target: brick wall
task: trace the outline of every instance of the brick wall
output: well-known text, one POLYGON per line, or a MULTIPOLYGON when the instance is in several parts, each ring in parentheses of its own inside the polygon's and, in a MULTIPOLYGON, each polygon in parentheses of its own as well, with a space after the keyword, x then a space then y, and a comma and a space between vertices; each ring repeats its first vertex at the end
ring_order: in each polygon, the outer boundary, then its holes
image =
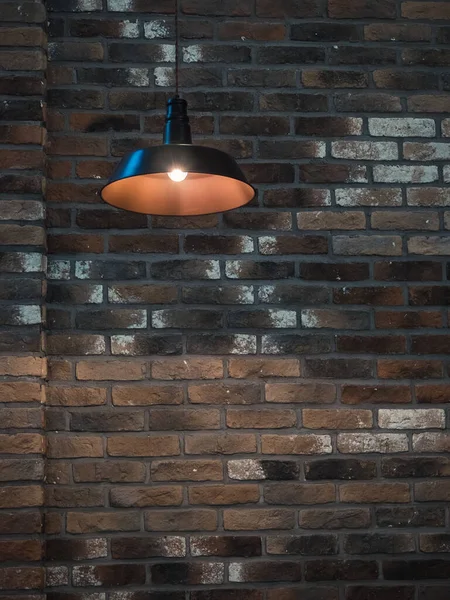
POLYGON ((42 2, 25 2, 20 4, 0 1, 1 32, 0 37, 0 214, 0 596, 7 599, 13 597, 22 600, 39 600, 44 586, 43 549, 44 458, 43 379, 45 375, 45 362, 41 333, 45 264, 45 235, 43 206, 45 121, 44 106, 45 82, 45 54, 46 38, 43 28, 45 12, 42 2))
MULTIPOLYGON (((249 207, 221 215, 185 218, 151 217, 111 210, 96 194, 121 156, 135 146, 160 143, 166 98, 173 92, 173 0, 47 0, 48 30, 46 179, 48 268, 47 280, 46 517, 47 596, 52 600, 186 600, 224 600, 447 600, 450 595, 449 462, 448 305, 449 207, 450 109, 450 3, 385 0, 181 0, 182 81, 196 142, 224 149, 237 157, 259 194, 249 207)), ((42 487, 40 381, 43 371, 39 335, 43 237, 40 197, 42 187, 43 9, 40 2, 0 2, 5 19, 0 57, 2 105, 2 189, 0 234, 2 283, 1 382, 0 478, 9 481, 0 492, 0 532, 10 537, 0 548, 0 586, 5 597, 36 600, 41 583, 39 532, 42 487)))

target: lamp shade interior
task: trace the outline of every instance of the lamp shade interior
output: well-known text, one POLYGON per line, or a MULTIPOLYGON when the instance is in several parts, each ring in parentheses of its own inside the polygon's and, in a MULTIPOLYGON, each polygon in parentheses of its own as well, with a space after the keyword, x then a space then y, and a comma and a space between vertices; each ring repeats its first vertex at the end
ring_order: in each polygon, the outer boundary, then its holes
POLYGON ((248 182, 236 162, 227 154, 216 149, 186 144, 168 144, 161 146, 137 150, 124 157, 101 194, 104 201, 118 208, 146 214, 183 216, 207 214, 227 211, 246 204, 254 197, 254 189, 248 182), (180 181, 174 181, 169 176, 173 171, 187 173, 186 177, 180 181))

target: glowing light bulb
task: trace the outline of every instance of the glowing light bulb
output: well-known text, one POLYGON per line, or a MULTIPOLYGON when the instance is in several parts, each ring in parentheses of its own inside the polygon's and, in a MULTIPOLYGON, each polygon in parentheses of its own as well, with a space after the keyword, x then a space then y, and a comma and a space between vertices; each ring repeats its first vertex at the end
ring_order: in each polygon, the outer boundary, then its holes
POLYGON ((171 180, 175 182, 179 182, 184 181, 187 176, 188 173, 183 171, 179 169, 174 169, 170 172, 168 172, 168 175, 171 180))

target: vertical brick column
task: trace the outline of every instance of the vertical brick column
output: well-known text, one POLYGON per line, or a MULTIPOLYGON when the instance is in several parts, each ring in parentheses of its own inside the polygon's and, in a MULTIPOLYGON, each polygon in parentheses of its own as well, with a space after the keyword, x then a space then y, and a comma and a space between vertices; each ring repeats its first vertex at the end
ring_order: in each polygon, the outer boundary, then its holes
POLYGON ((43 2, 15 1, 0 2, 0 144, 0 290, 0 574, 0 597, 10 598, 15 593, 22 599, 37 599, 44 585, 43 550, 42 532, 43 526, 44 437, 43 432, 43 380, 45 376, 45 361, 43 353, 42 330, 45 259, 45 241, 43 191, 44 187, 45 97, 46 35, 44 29, 46 16, 43 2))

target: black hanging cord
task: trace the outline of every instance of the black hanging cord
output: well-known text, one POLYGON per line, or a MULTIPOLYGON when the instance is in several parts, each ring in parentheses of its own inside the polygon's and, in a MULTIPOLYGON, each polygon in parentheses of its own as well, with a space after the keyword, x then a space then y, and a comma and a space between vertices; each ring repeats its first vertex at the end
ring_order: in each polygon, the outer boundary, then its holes
POLYGON ((179 15, 178 17, 179 9, 179 0, 175 0, 175 94, 177 98, 179 95, 179 15))

